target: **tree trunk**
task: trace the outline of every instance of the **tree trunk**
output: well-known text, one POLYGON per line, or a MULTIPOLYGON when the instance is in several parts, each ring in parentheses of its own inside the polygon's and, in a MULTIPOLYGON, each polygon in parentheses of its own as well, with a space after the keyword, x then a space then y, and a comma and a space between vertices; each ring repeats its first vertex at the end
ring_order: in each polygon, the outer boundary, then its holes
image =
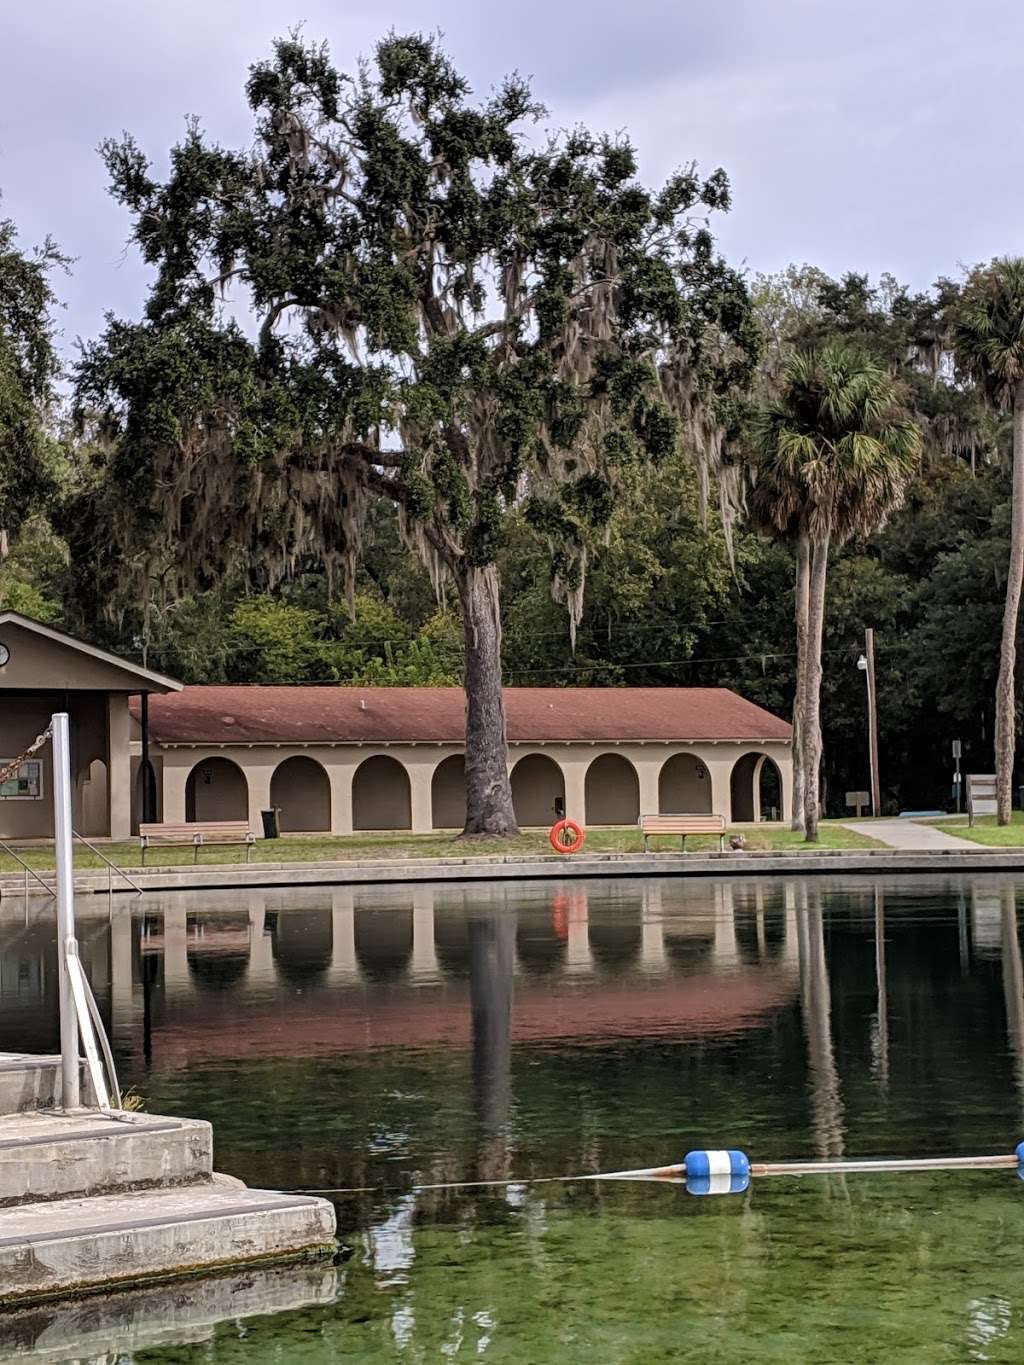
POLYGON ((463 835, 509 836, 518 833, 512 800, 508 767, 506 730, 501 671, 501 631, 497 569, 491 565, 484 567, 468 566, 456 576, 462 611, 465 643, 464 683, 466 698, 465 763, 466 819, 463 835))
POLYGON ((793 770, 791 824, 792 831, 804 832, 804 794, 805 790, 803 752, 803 738, 804 728, 802 711, 804 682, 806 666, 809 600, 810 555, 809 542, 806 534, 802 533, 797 540, 795 593, 796 644, 797 648, 793 710, 793 727, 791 747, 793 770))
POLYGON ((1012 787, 1016 743, 1015 706, 1015 657, 1022 582, 1024 575, 1024 382, 1016 390, 1013 413, 1013 469, 1010 556, 1005 599, 995 713, 995 763, 998 825, 1008 825, 1011 819, 1012 787))
POLYGON ((820 715, 820 701, 822 674, 822 650, 829 538, 827 536, 811 546, 809 594, 807 658, 805 668, 803 714, 804 807, 805 837, 810 842, 817 842, 820 808, 820 774, 822 750, 820 715))

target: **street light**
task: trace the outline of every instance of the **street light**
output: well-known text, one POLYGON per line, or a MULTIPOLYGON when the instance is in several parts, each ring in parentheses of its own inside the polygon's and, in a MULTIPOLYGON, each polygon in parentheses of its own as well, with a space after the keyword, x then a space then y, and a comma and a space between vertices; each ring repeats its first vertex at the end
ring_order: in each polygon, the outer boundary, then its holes
POLYGON ((878 739, 875 682, 873 629, 867 628, 865 632, 865 650, 857 658, 857 668, 865 674, 867 687, 870 776, 872 814, 877 817, 880 815, 880 787, 878 767, 878 739))

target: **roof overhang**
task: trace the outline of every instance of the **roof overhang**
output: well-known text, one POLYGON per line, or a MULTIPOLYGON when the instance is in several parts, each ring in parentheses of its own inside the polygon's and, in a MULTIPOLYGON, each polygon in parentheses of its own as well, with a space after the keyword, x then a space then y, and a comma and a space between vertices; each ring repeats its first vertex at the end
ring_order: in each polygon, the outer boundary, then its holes
POLYGON ((0 611, 0 627, 10 624, 120 671, 138 681, 138 692, 181 692, 184 685, 177 680, 140 666, 15 611, 0 611))

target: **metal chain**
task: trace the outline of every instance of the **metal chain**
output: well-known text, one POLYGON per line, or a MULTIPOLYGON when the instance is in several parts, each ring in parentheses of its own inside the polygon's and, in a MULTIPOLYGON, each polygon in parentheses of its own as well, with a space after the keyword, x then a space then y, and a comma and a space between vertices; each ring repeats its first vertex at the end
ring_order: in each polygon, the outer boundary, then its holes
POLYGON ((22 754, 0 767, 0 786, 17 775, 20 766, 40 749, 46 742, 52 738, 52 727, 47 727, 22 754))

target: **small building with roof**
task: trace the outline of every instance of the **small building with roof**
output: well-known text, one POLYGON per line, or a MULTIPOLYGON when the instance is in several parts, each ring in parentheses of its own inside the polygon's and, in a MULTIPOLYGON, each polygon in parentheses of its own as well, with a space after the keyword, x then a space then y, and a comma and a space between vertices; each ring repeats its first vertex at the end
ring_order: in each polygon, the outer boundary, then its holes
MULTIPOLYGON (((262 810, 278 808, 281 832, 349 834, 364 831, 458 830, 464 825, 464 694, 459 688, 380 688, 348 686, 186 686, 11 611, 0 613, 0 766, 25 751, 56 709, 70 711, 72 731, 76 829, 88 837, 127 838, 143 818, 164 821, 246 820, 260 834, 262 810)), ((505 692, 511 783, 517 819, 523 827, 548 827, 556 817, 556 804, 586 826, 633 825, 641 813, 719 813, 731 823, 790 818, 792 782, 790 724, 725 688, 657 688, 508 688, 505 692)), ((0 792, 0 838, 47 837, 52 834, 48 744, 27 760, 0 792)))

